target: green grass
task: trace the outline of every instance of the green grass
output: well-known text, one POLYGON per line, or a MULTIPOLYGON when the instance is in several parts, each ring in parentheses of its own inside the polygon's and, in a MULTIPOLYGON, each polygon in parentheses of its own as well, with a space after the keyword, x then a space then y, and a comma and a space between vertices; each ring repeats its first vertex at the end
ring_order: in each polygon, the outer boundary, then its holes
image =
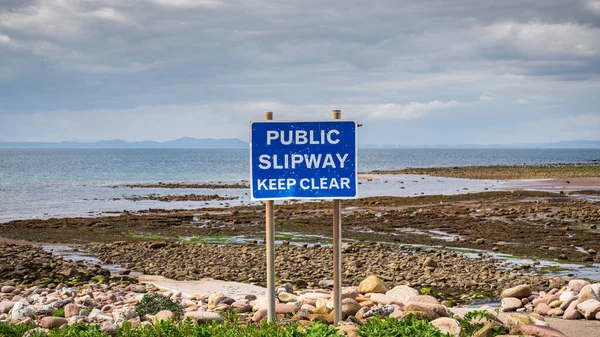
POLYGON ((552 273, 557 273, 567 271, 568 269, 563 267, 557 266, 544 266, 542 267, 537 268, 537 269, 538 272, 543 274, 552 273))
POLYGON ((0 322, 0 336, 5 337, 19 337, 23 336, 24 333, 31 329, 31 326, 26 325, 22 324, 13 325, 6 323, 0 322))
POLYGON ((413 315, 409 315, 408 317, 401 321, 394 318, 377 319, 371 319, 361 326, 357 334, 362 337, 450 337, 450 335, 441 333, 440 331, 425 320, 419 320, 413 315))
POLYGON ((104 282, 105 279, 103 275, 97 275, 93 276, 90 280, 95 282, 100 283, 104 282))
POLYGON ((431 295, 432 289, 430 288, 422 288, 420 292, 423 295, 431 295))
POLYGON ((64 318, 65 316, 65 309, 63 308, 61 308, 54 311, 53 311, 51 315, 54 317, 60 317, 64 318))
MULTIPOLYGON (((467 312, 459 322, 461 326, 461 336, 472 336, 476 332, 482 328, 488 323, 494 322, 497 318, 492 314, 482 310, 467 312)), ((492 336, 503 335, 508 333, 504 327, 500 326, 495 326, 492 330, 492 336)))
POLYGON ((289 221, 284 219, 275 219, 274 221, 274 225, 277 226, 281 226, 289 223, 289 221))
MULTIPOLYGON (((268 337, 343 337, 334 327, 318 322, 306 327, 296 322, 284 322, 276 323, 263 321, 259 324, 244 324, 239 321, 239 316, 232 314, 225 316, 226 320, 222 323, 200 324, 196 326, 190 319, 178 322, 167 320, 137 328, 133 328, 130 322, 125 322, 117 332, 117 337, 268 337)), ((359 327, 358 335, 362 337, 446 337, 450 335, 443 334, 428 322, 423 320, 418 320, 415 316, 411 315, 401 321, 394 318, 383 319, 376 317, 367 321, 364 325, 359 327)), ((96 325, 76 324, 65 328, 52 330, 49 337, 109 337, 96 325)), ((0 323, 0 337, 22 337, 25 332, 32 328, 28 326, 0 323)), ((40 334, 31 337, 40 337, 46 335, 40 334)))

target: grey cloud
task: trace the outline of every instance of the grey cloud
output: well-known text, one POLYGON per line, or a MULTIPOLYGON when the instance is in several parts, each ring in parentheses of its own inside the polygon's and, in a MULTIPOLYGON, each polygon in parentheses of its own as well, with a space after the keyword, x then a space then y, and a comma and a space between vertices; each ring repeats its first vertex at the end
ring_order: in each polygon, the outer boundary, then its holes
MULTIPOLYGON (((151 106, 153 111, 175 106, 190 115, 189 107, 204 109, 216 105, 227 111, 227 106, 266 101, 281 104, 306 114, 331 106, 355 106, 360 117, 368 117, 370 111, 358 111, 377 106, 431 106, 432 102, 474 102, 484 95, 494 96, 494 105, 508 109, 525 95, 561 96, 566 105, 580 93, 591 93, 598 85, 600 65, 598 59, 600 22, 587 1, 559 0, 537 1, 533 0, 379 1, 241 1, 165 1, 105 0, 88 1, 64 0, 22 2, 11 0, 0 3, 0 35, 10 39, 11 44, 0 42, 0 114, 9 115, 43 113, 60 110, 77 112, 93 111, 97 114, 107 114, 115 110, 140 116, 139 106, 151 106), (498 36, 491 34, 511 24, 513 28, 498 36), (572 50, 577 45, 589 46, 584 50, 572 50), (531 31, 535 38, 528 41, 531 31)), ((479 107, 456 106, 419 117, 442 125, 443 116, 460 116, 462 109, 493 111, 478 103, 479 107)), ((544 103, 531 100, 518 108, 527 111, 536 105, 543 111, 544 103)), ((579 106, 583 113, 593 113, 590 97, 588 106, 579 106)), ((231 112, 232 116, 241 117, 243 112, 231 112)))

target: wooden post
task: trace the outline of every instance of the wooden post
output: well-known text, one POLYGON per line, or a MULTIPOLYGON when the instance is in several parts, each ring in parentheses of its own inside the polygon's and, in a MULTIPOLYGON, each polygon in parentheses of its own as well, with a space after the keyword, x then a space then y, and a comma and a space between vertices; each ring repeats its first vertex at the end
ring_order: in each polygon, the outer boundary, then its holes
MULTIPOLYGON (((274 200, 266 200, 266 246, 267 292, 267 317, 269 321, 276 321, 275 293, 275 263, 274 240, 274 234, 275 230, 274 225, 274 200)), ((264 112, 264 120, 273 120, 273 112, 264 112)))
MULTIPOLYGON (((333 200, 333 267, 334 265, 333 274, 334 281, 333 284, 334 320, 334 325, 337 326, 338 322, 342 320, 342 284, 341 280, 342 274, 341 243, 341 216, 340 199, 336 200, 333 200)), ((341 110, 332 110, 332 119, 336 120, 341 118, 341 110)))

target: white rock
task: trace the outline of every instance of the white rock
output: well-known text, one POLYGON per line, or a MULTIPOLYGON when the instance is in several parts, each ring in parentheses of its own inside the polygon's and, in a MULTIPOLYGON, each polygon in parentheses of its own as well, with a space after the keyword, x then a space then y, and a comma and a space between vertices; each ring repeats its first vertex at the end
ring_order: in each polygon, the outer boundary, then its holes
POLYGON ((35 314, 33 310, 29 304, 25 301, 19 301, 13 306, 12 311, 11 317, 12 321, 19 321, 25 318, 30 318, 34 316, 35 314))
POLYGON ((329 294, 317 293, 307 293, 299 296, 297 301, 300 305, 304 304, 315 305, 318 298, 328 299, 330 297, 329 294))
POLYGON ((564 302, 568 301, 574 297, 577 296, 577 293, 573 291, 566 291, 560 295, 559 300, 564 302))
POLYGON ((283 291, 284 292, 280 292, 277 297, 278 297, 279 300, 284 303, 294 302, 298 300, 298 296, 294 294, 283 291))
POLYGON ((523 304, 521 300, 521 299, 513 297, 505 297, 504 299, 503 297, 501 301, 502 305, 502 311, 507 312, 514 311, 519 308, 521 308, 523 304))
POLYGON ((100 320, 105 320, 103 321, 109 320, 113 321, 113 318, 107 315, 102 311, 98 309, 93 309, 88 316, 88 319, 93 320, 93 319, 100 320))
POLYGON ((594 299, 590 299, 585 301, 578 304, 576 308, 584 317, 585 318, 589 320, 595 318, 596 313, 600 312, 600 301, 594 299))
POLYGON ((595 283, 597 284, 591 284, 584 286, 581 290, 579 294, 579 300, 582 302, 586 301, 591 299, 600 300, 600 283, 595 283))
POLYGON ((216 322, 223 322, 223 318, 220 314, 212 312, 200 311, 197 311, 193 312, 189 312, 185 313, 185 317, 189 317, 198 323, 206 323, 215 321, 216 322))
POLYGON ((191 300, 184 299, 181 303, 184 308, 190 307, 192 306, 196 306, 197 304, 197 303, 191 300))
POLYGON ((447 333, 451 335, 456 337, 460 336, 461 328, 459 322, 454 319, 446 317, 442 317, 429 322, 434 326, 438 328, 442 333, 447 333))
POLYGON ((390 290, 386 292, 386 296, 387 295, 394 297, 398 302, 405 303, 411 300, 411 298, 421 295, 419 291, 413 288, 403 285, 400 286, 397 286, 390 290))
POLYGON ((112 311, 112 313, 111 313, 115 321, 116 320, 128 320, 137 317, 138 315, 134 308, 123 307, 112 311))
POLYGON ((376 293, 370 293, 366 295, 374 302, 374 303, 386 305, 392 304, 396 304, 403 305, 403 303, 399 301, 394 297, 389 295, 376 293))
POLYGON ((36 315, 48 315, 57 309, 52 305, 43 305, 39 306, 35 305, 30 307, 32 308, 32 309, 36 315))
POLYGON ((88 316, 73 316, 67 319, 70 324, 76 324, 74 323, 84 322, 88 323, 89 321, 90 320, 86 317, 88 316))
MULTIPOLYGON (((253 306, 253 311, 258 311, 262 309, 264 309, 266 310, 268 305, 267 302, 267 298, 265 297, 260 297, 255 300, 251 302, 252 308, 253 306)), ((279 303, 279 299, 275 299, 276 304, 279 303)))

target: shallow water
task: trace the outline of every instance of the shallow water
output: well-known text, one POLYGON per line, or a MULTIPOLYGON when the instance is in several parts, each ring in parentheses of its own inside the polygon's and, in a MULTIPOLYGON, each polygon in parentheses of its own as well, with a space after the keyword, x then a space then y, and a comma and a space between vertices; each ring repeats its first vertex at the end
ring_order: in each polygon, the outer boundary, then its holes
MULTIPOLYGON (((0 223, 21 219, 42 219, 66 217, 95 217, 105 215, 111 215, 111 212, 134 211, 153 209, 195 209, 205 207, 233 207, 241 205, 256 205, 262 202, 251 202, 248 189, 176 189, 154 188, 113 188, 108 185, 86 186, 85 190, 75 186, 63 186, 52 192, 49 200, 34 200, 12 205, 16 210, 0 210, 0 223), (154 194, 159 195, 185 195, 193 193, 197 194, 226 196, 239 198, 235 200, 189 201, 181 201, 165 202, 149 200, 135 201, 125 200, 126 197, 154 194), (69 201, 61 200, 67 198, 77 198, 69 201)), ((495 190, 499 189, 496 181, 430 177, 417 175, 370 175, 368 179, 359 179, 360 184, 358 190, 359 197, 384 196, 413 196, 439 194, 461 194, 495 190)), ((226 182, 241 182, 238 180, 226 182)))
MULTIPOLYGON (((100 265, 101 267, 110 271, 112 275, 118 275, 120 271, 126 270, 121 265, 113 264, 102 264, 101 260, 95 257, 91 256, 72 247, 64 245, 42 245, 41 247, 44 251, 52 253, 54 257, 72 261, 81 261, 87 264, 96 265, 100 265)), ((142 275, 141 273, 131 272, 128 276, 137 276, 142 275)))
MULTIPOLYGON (((311 234, 307 234, 295 232, 277 232, 275 235, 275 239, 274 243, 277 245, 283 245, 286 240, 288 245, 297 246, 307 245, 307 247, 312 247, 318 244, 322 247, 332 247, 331 238, 324 236, 311 234)), ((229 236, 225 237, 221 236, 217 236, 213 237, 209 236, 194 236, 183 238, 183 242, 194 242, 211 243, 223 245, 230 244, 264 244, 265 238, 263 234, 259 237, 254 237, 243 235, 239 235, 235 236, 229 236)), ((354 240, 343 239, 343 242, 349 242, 354 240)))
MULTIPOLYGON (((122 198, 134 195, 165 194, 214 194, 241 197, 230 205, 250 203, 248 190, 181 190, 109 188, 114 185, 165 182, 197 182, 220 181, 237 182, 249 177, 248 149, 14 149, 0 148, 0 223, 18 219, 87 216, 93 217, 108 212, 144 210, 151 208, 173 209, 178 208, 190 209, 205 206, 227 206, 227 202, 187 202, 127 201, 122 198)), ((589 162, 600 159, 600 149, 565 150, 491 149, 359 149, 358 154, 359 171, 398 169, 409 167, 433 167, 444 166, 561 163, 589 162)), ((366 181, 359 187, 359 196, 412 196, 424 194, 449 194, 475 192, 498 187, 495 181, 487 182, 453 179, 427 178, 423 180, 418 176, 398 176, 399 180, 394 179, 366 181)))
POLYGON ((549 270, 541 274, 550 275, 548 276, 571 277, 583 278, 587 279, 600 281, 600 264, 596 263, 582 265, 584 264, 562 262, 540 259, 515 257, 507 254, 499 253, 489 251, 454 248, 452 250, 465 251, 462 255, 472 258, 480 258, 480 254, 485 254, 486 256, 490 256, 501 262, 507 263, 511 266, 518 266, 531 265, 536 269, 547 267, 556 268, 560 270, 549 270))

